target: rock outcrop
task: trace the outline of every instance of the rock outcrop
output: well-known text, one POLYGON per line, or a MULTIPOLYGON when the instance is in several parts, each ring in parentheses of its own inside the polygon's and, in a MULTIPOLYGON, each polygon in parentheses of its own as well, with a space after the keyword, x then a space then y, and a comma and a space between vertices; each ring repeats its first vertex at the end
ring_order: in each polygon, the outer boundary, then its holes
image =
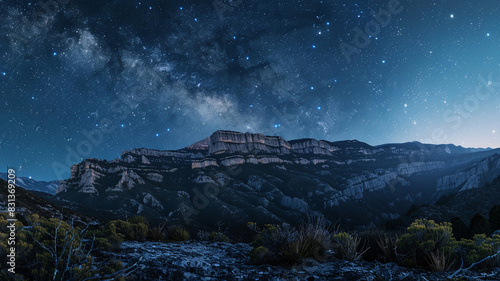
POLYGON ((452 174, 447 175, 438 179, 436 188, 438 192, 458 190, 463 191, 470 189, 479 188, 487 182, 499 176, 500 176, 500 157, 496 154, 493 158, 485 159, 477 163, 466 164, 464 169, 458 171, 452 174))
POLYGON ((183 149, 172 151, 164 151, 141 148, 123 152, 120 159, 111 161, 88 159, 71 167, 71 175, 69 179, 61 181, 57 191, 59 197, 82 204, 87 208, 114 218, 138 213, 158 219, 215 226, 221 222, 230 224, 235 228, 240 228, 250 221, 260 221, 264 223, 283 222, 293 222, 312 212, 320 212, 333 221, 344 216, 346 223, 369 224, 376 218, 389 219, 405 213, 408 209, 408 203, 423 204, 433 199, 437 192, 458 192, 480 187, 500 173, 500 158, 495 150, 474 152, 458 147, 446 145, 435 146, 415 143, 385 145, 374 147, 356 140, 335 142, 306 139, 287 141, 279 137, 259 134, 217 131, 213 135, 183 149), (97 200, 104 210, 91 203, 97 200), (422 187, 422 182, 430 183, 422 187))

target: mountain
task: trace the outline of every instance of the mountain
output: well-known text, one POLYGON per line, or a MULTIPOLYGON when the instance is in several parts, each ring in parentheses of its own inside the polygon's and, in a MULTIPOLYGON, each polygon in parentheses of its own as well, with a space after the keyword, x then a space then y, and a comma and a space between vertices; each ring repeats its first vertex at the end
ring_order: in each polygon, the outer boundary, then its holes
MULTIPOLYGON (((42 192, 54 195, 59 185, 59 181, 56 181, 58 180, 46 182, 48 181, 38 181, 25 177, 16 177, 16 185, 22 187, 26 189, 35 191, 42 192)), ((0 172, 0 179, 7 180, 7 173, 4 173, 0 172)))
MULTIPOLYGON (((64 220, 71 221, 73 218, 77 223, 88 224, 98 224, 100 223, 99 219, 89 216, 82 212, 76 212, 73 210, 78 208, 71 202, 65 202, 47 193, 28 190, 16 185, 15 194, 16 218, 20 219, 25 225, 27 224, 26 220, 29 215, 36 214, 48 218, 59 218, 62 216, 64 220)), ((8 182, 0 178, 0 186, 2 187, 0 190, 0 213, 6 213, 8 210, 8 195, 10 195, 7 188, 8 182)))
MULTIPOLYGON (((247 222, 252 221, 259 223, 297 223, 310 213, 321 213, 334 222, 338 220, 344 225, 356 227, 367 227, 381 225, 389 220, 396 219, 407 213, 411 205, 433 204, 444 196, 472 190, 480 192, 482 187, 500 175, 500 149, 475 150, 452 145, 438 145, 422 144, 417 142, 374 146, 355 140, 332 142, 323 140, 305 139, 287 141, 280 137, 228 131, 217 131, 209 137, 179 150, 166 151, 141 148, 123 152, 120 158, 110 161, 95 159, 88 159, 71 167, 71 178, 61 181, 57 191, 57 198, 74 202, 90 211, 93 215, 105 218, 121 218, 138 214, 146 216, 152 220, 183 224, 196 228, 202 227, 215 228, 223 226, 235 231, 244 230, 247 222)), ((488 199, 500 203, 498 197, 488 199)))

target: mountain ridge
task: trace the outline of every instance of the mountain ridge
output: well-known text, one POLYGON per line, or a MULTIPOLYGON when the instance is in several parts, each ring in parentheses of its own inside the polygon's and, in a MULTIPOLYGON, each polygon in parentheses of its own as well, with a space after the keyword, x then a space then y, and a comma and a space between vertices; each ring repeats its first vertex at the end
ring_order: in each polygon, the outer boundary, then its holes
MULTIPOLYGON (((56 193, 59 184, 59 180, 47 181, 39 181, 32 179, 28 177, 16 177, 16 185, 17 185, 28 190, 30 190, 47 193, 52 195, 56 193)), ((7 181, 7 173, 0 172, 0 179, 7 181)))
POLYGON ((56 196, 96 209, 101 214, 106 214, 113 218, 125 215, 143 214, 157 219, 214 226, 221 220, 243 230, 246 222, 258 220, 267 223, 291 222, 309 213, 324 213, 331 221, 341 217, 346 224, 360 225, 383 224, 385 220, 397 218, 405 213, 411 204, 422 204, 435 201, 445 194, 480 188, 492 178, 500 175, 500 150, 475 151, 448 145, 433 145, 416 143, 392 144, 373 146, 357 141, 328 142, 311 139, 303 139, 287 141, 280 137, 229 131, 217 131, 211 136, 179 150, 155 150, 143 148, 124 151, 119 158, 112 160, 87 159, 71 167, 71 178, 61 181, 56 196))

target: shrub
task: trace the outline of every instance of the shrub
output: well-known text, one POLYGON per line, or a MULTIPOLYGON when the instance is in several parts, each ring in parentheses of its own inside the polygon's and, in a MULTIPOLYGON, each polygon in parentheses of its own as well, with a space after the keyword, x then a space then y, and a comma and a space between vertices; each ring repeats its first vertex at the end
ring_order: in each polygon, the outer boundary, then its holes
POLYGON ((220 232, 211 232, 209 235, 209 240, 213 242, 230 242, 230 239, 224 234, 220 232))
POLYGON ((360 248, 361 240, 357 235, 351 235, 345 232, 341 232, 333 235, 333 240, 336 244, 335 243, 336 254, 338 258, 347 260, 352 261, 360 260, 366 249, 360 248))
MULTIPOLYGON (((500 236, 496 235, 491 238, 486 236, 485 234, 478 234, 473 237, 473 239, 464 239, 456 242, 457 248, 456 253, 457 251, 458 258, 464 262, 464 266, 469 266, 474 263, 494 254, 500 251, 500 236)), ((498 257, 497 259, 490 259, 478 265, 479 268, 483 267, 483 268, 487 267, 500 266, 498 257)))
POLYGON ((301 262, 304 258, 314 258, 317 260, 322 260, 328 258, 328 251, 332 249, 331 236, 331 225, 325 221, 322 217, 311 217, 307 222, 297 228, 284 224, 280 226, 270 225, 266 225, 262 230, 252 223, 248 224, 249 228, 260 232, 252 243, 254 254, 259 258, 252 261, 259 263, 291 263, 293 264, 301 262))
POLYGON ((93 240, 88 241, 85 238, 87 227, 82 229, 72 223, 70 225, 61 219, 50 218, 46 219, 35 214, 28 217, 32 227, 29 232, 28 241, 32 246, 31 256, 29 261, 32 268, 30 273, 33 280, 76 280, 91 276, 92 271, 90 270, 93 262, 93 258, 90 254, 93 249, 93 240))
MULTIPOLYGON (((455 240, 453 237, 451 224, 446 222, 444 223, 438 224, 431 220, 421 219, 416 219, 407 229, 407 233, 399 237, 397 244, 398 254, 402 254, 401 258, 404 265, 411 267, 431 268, 432 261, 436 258, 451 257, 455 247, 454 244, 455 240)), ((443 264, 451 264, 453 261, 447 261, 443 264)))
POLYGON ((169 239, 176 241, 185 241, 189 240, 190 236, 188 231, 184 228, 179 226, 173 226, 175 227, 171 227, 167 230, 169 239))
POLYGON ((148 224, 140 219, 140 217, 135 217, 126 221, 118 220, 110 221, 107 226, 108 229, 112 234, 117 241, 121 240, 125 240, 144 241, 148 232, 148 224))
POLYGON ((142 224, 146 226, 147 227, 149 227, 149 221, 143 216, 136 216, 129 218, 127 221, 131 223, 132 224, 142 224))
POLYGON ((429 256, 428 262, 430 267, 432 271, 441 272, 449 270, 453 264, 452 256, 452 252, 447 252, 443 249, 430 253, 429 256))
POLYGON ((280 251, 283 256, 283 258, 286 262, 294 264, 301 262, 305 258, 314 256, 318 250, 318 246, 315 240, 310 237, 298 234, 300 235, 297 238, 284 244, 280 249, 280 251))
POLYGON ((165 239, 165 232, 164 227, 165 229, 165 224, 161 224, 151 228, 148 232, 148 237, 147 235, 148 240, 153 241, 161 241, 165 239))
POLYGON ((257 263, 266 263, 266 261, 265 259, 269 252, 269 251, 266 247, 260 246, 256 248, 254 248, 252 249, 249 255, 252 262, 257 263))
MULTIPOLYGON (((34 246, 28 243, 28 238, 29 234, 27 231, 21 230, 24 225, 19 220, 14 222, 16 229, 16 261, 19 262, 26 261, 30 258, 30 254, 34 246)), ((9 217, 5 214, 0 214, 0 229, 2 230, 0 233, 0 252, 1 254, 0 259, 3 265, 4 259, 10 250, 11 245, 8 245, 8 241, 9 233, 6 228, 8 223, 6 218, 9 217)))
POLYGON ((380 254, 383 262, 394 262, 397 260, 396 253, 396 249, 397 245, 396 244, 398 237, 397 235, 381 235, 377 240, 377 244, 380 250, 380 254))
POLYGON ((372 261, 377 260, 385 263, 390 262, 396 262, 396 254, 395 256, 396 243, 398 236, 396 232, 390 231, 385 231, 374 229, 370 229, 370 230, 359 233, 359 236, 363 242, 366 247, 366 251, 363 255, 363 259, 368 261, 372 261))
MULTIPOLYGON (((96 248, 109 250, 111 243, 108 235, 117 235, 115 224, 108 224, 92 231, 90 225, 79 225, 59 219, 42 217, 36 214, 29 215, 27 222, 30 226, 24 228, 20 221, 16 222, 16 275, 8 275, 8 279, 0 273, 0 280, 7 280, 12 277, 16 280, 71 280, 98 279, 105 275, 114 280, 124 281, 119 272, 123 267, 120 262, 103 260, 96 263, 99 259, 93 254, 100 255, 96 248)), ((0 260, 5 257, 4 253, 7 239, 3 239, 5 234, 0 231, 0 260)), ((5 217, 0 213, 0 228, 5 226, 5 217)))

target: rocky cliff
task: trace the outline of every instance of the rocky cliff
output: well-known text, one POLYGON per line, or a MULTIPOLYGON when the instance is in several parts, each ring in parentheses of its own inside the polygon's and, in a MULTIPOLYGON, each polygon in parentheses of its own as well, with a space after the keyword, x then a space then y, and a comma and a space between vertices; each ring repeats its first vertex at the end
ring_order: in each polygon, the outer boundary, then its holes
POLYGON ((94 209, 102 215, 113 217, 137 214, 143 214, 161 220, 174 220, 189 224, 215 225, 230 221, 233 226, 244 225, 247 221, 276 222, 290 222, 312 212, 320 212, 335 221, 340 217, 353 224, 381 223, 388 218, 394 218, 406 212, 412 203, 427 203, 440 193, 453 192, 479 187, 498 173, 500 165, 496 150, 474 152, 459 147, 442 145, 436 146, 414 143, 385 145, 374 147, 358 141, 331 142, 309 139, 287 141, 279 137, 226 131, 217 131, 209 137, 183 149, 172 151, 153 150, 142 148, 123 152, 120 158, 112 161, 89 159, 71 167, 71 178, 61 182, 57 191, 58 196, 94 209))
POLYGON ((474 162, 455 172, 447 175, 438 179, 437 186, 437 191, 463 191, 476 188, 483 186, 488 182, 499 176, 500 176, 500 157, 497 155, 479 162, 474 162))

